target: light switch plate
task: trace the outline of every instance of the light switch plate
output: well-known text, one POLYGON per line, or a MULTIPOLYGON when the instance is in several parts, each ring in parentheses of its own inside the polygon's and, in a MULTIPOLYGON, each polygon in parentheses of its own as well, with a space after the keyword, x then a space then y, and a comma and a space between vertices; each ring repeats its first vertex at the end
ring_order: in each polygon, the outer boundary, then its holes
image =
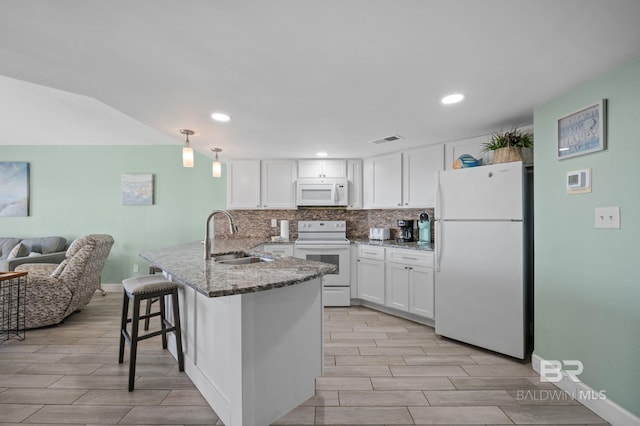
POLYGON ((602 207, 598 208, 595 208, 595 227, 598 228, 616 229, 620 229, 620 211, 619 207, 602 207))
POLYGON ((277 219, 271 219, 271 226, 273 227, 277 227, 277 219))

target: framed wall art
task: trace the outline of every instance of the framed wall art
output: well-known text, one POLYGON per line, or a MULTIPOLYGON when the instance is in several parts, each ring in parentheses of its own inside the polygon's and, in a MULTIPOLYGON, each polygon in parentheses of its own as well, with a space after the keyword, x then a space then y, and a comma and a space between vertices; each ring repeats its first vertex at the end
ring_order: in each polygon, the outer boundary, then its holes
POLYGON ((122 205, 153 205, 153 195, 154 191, 153 184, 153 174, 122 174, 121 181, 122 201, 122 205))
POLYGON ((25 162, 0 162, 0 217, 24 217, 29 215, 29 163, 25 162))
POLYGON ((562 117, 557 120, 557 155, 558 159, 563 159, 573 157, 606 149, 606 98, 595 103, 588 105, 566 116, 562 117))

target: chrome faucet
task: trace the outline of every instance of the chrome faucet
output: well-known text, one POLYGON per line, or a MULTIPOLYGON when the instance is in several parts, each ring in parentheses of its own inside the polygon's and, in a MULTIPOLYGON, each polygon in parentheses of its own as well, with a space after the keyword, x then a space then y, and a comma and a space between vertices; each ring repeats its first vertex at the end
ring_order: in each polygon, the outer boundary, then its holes
POLYGON ((210 224, 213 218, 216 214, 221 213, 228 218, 230 227, 230 231, 232 235, 238 232, 238 228, 235 223, 233 218, 229 212, 225 210, 215 210, 208 216, 205 225, 204 255, 204 260, 209 260, 211 257, 211 252, 213 248, 212 241, 215 237, 215 229, 214 234, 210 239, 210 224))

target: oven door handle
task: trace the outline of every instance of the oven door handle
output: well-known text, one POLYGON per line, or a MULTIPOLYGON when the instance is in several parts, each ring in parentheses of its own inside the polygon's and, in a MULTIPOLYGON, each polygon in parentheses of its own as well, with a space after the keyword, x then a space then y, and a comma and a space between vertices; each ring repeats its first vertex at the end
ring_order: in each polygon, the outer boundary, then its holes
POLYGON ((333 250, 350 250, 350 245, 346 244, 335 245, 325 244, 295 244, 295 249, 301 250, 308 249, 312 249, 333 250))

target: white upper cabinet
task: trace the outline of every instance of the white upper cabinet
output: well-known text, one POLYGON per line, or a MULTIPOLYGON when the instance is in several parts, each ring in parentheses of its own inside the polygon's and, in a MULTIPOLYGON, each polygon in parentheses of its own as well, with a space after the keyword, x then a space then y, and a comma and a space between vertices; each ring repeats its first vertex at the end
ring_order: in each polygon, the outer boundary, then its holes
POLYGON ((434 145, 427 147, 365 159, 363 163, 363 180, 364 208, 420 208, 435 207, 436 172, 444 169, 444 145, 434 145))
POLYGON ((296 166, 295 160, 237 160, 228 162, 227 201, 227 209, 296 209, 295 196, 296 166))
POLYGON ((227 209, 255 209, 260 208, 261 203, 260 192, 260 177, 261 175, 260 160, 239 160, 228 162, 227 187, 227 209))
POLYGON ((436 180, 436 172, 444 169, 444 145, 436 145, 403 152, 403 207, 414 208, 435 207, 436 180))
POLYGON ((296 170, 296 165, 294 160, 262 160, 261 191, 262 208, 275 209, 285 209, 296 208, 295 192, 296 170))
POLYGON ((402 154, 398 152, 381 156, 369 158, 363 161, 363 198, 364 208, 397 208, 402 206, 402 154))
POLYGON ((349 200, 348 209, 363 209, 363 185, 362 160, 347 160, 347 175, 349 187, 349 200))
POLYGON ((319 177, 328 178, 343 178, 347 177, 347 160, 298 160, 298 177, 305 178, 315 178, 319 177))

